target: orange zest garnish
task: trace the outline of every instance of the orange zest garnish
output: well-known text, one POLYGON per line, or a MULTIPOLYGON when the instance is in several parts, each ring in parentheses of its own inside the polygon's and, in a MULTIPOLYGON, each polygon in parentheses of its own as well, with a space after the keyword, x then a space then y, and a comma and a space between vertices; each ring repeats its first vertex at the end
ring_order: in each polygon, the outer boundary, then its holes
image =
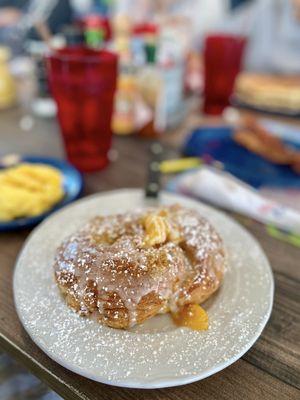
POLYGON ((187 327, 191 329, 200 331, 203 330, 207 330, 209 325, 208 315, 204 309, 200 306, 196 304, 190 304, 183 307, 179 312, 172 314, 173 319, 177 326, 187 327))

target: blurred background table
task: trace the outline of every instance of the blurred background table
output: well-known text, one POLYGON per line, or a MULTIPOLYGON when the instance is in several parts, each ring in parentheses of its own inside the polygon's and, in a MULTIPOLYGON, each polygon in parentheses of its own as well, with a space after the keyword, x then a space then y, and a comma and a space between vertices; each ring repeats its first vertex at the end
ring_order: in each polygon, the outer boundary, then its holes
MULTIPOLYGON (((300 249, 278 241, 268 236, 261 225, 254 223, 246 226, 258 240, 266 252, 274 271, 276 286, 274 306, 271 318, 262 335, 250 351, 233 365, 213 376, 201 381, 181 387, 146 391, 118 388, 97 383, 79 376, 65 369, 46 356, 30 339, 19 322, 14 306, 12 288, 12 278, 15 261, 29 231, 0 234, 0 347, 20 362, 65 399, 75 400, 104 399, 195 399, 200 397, 207 399, 300 399, 300 349, 299 343, 300 321, 300 270, 299 266, 300 249)), ((142 187, 145 182, 149 142, 136 137, 115 137, 112 156, 115 160, 102 172, 88 174, 84 176, 85 187, 84 196, 97 192, 124 187, 142 187)), ((33 129, 27 133, 18 128, 20 113, 18 108, 1 113, 0 147, 3 153, 39 154, 63 158, 62 148, 56 122, 52 120, 36 120, 33 129)), ((200 122, 200 116, 192 115, 177 132, 167 133, 162 140, 169 154, 175 155, 186 131, 200 122)), ((245 224, 245 220, 239 221, 245 224)))

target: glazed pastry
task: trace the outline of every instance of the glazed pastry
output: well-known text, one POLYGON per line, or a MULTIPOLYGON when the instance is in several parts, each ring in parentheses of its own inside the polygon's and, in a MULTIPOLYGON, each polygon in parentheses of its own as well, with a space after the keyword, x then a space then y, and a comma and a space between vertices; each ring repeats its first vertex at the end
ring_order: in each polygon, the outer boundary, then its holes
POLYGON ((56 281, 68 305, 82 315, 91 316, 107 326, 126 329, 140 323, 157 314, 171 311, 175 313, 186 305, 202 303, 218 289, 223 279, 225 260, 225 254, 222 241, 213 227, 195 211, 176 205, 174 206, 149 209, 128 213, 94 218, 87 225, 63 242, 57 251, 54 267, 56 281))

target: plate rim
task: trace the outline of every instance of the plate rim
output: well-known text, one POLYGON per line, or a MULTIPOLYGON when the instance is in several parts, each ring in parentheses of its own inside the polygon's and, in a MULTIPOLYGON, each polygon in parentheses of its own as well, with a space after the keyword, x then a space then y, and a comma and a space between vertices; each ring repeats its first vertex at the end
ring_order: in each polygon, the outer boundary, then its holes
POLYGON ((202 380, 217 373, 231 365, 241 358, 255 343, 261 335, 269 320, 273 309, 275 285, 274 280, 274 275, 269 261, 264 250, 256 238, 244 227, 238 222, 223 212, 216 208, 199 201, 180 194, 176 194, 166 191, 161 191, 162 194, 173 197, 187 199, 193 202, 197 202, 230 220, 232 223, 244 231, 251 239, 255 241, 260 250, 261 254, 265 259, 266 268, 270 277, 270 302, 269 307, 265 315, 252 339, 242 349, 238 354, 225 361, 220 363, 217 367, 207 369, 198 374, 172 378, 155 378, 144 383, 133 380, 117 379, 113 381, 105 379, 97 374, 91 373, 86 373, 86 370, 75 366, 71 366, 51 353, 44 345, 34 338, 31 332, 27 328, 25 320, 20 312, 16 295, 16 272, 19 261, 26 247, 32 236, 36 234, 50 218, 54 217, 70 208, 93 198, 100 197, 104 195, 114 195, 118 193, 126 193, 131 192, 134 196, 143 193, 143 189, 131 188, 123 188, 95 193, 80 199, 52 213, 35 228, 27 237, 15 262, 15 266, 13 276, 13 297, 16 311, 23 328, 34 343, 38 347, 51 359, 68 370, 86 378, 94 381, 112 386, 139 389, 156 389, 180 386, 202 380))

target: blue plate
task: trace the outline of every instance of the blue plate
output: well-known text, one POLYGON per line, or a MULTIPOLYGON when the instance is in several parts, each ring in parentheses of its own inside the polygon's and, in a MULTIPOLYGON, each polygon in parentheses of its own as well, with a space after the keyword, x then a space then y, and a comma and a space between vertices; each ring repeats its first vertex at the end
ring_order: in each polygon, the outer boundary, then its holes
POLYGON ((0 222, 0 232, 4 232, 16 230, 33 227, 40 222, 51 213, 63 207, 78 198, 82 192, 83 184, 82 176, 78 170, 66 162, 62 160, 51 158, 35 156, 24 156, 20 158, 20 162, 39 163, 50 165, 58 169, 63 176, 63 186, 65 194, 63 199, 61 201, 48 211, 35 217, 20 218, 7 222, 0 222))
MULTIPOLYGON (((263 187, 300 188, 300 176, 294 172, 290 167, 277 165, 270 162, 251 152, 234 142, 232 138, 233 130, 229 127, 201 127, 193 131, 188 137, 184 145, 183 153, 188 156, 202 157, 207 155, 218 161, 222 162, 225 171, 227 171, 256 188, 263 187)), ((285 142, 299 150, 300 146, 290 142, 285 142)))

